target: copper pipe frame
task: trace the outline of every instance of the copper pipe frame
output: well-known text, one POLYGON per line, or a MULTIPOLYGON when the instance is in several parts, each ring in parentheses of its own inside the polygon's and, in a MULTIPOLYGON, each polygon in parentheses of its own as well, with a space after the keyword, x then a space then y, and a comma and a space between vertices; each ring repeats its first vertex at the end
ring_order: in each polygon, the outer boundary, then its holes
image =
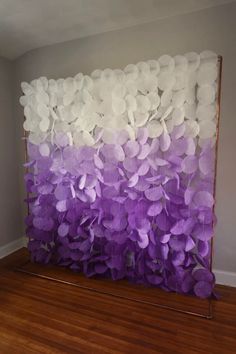
MULTIPOLYGON (((202 318, 209 319, 213 319, 213 301, 212 297, 206 300, 208 303, 208 312, 206 315, 195 312, 181 310, 177 308, 166 305, 159 304, 130 297, 123 296, 108 292, 99 290, 81 285, 77 283, 66 281, 53 277, 47 276, 42 274, 29 271, 25 270, 23 267, 32 262, 29 260, 14 269, 16 271, 32 276, 67 285, 76 287, 78 288, 96 293, 130 301, 147 305, 180 313, 202 318)), ((219 131, 220 118, 221 102, 221 96, 222 74, 223 57, 218 55, 218 74, 217 97, 217 106, 216 129, 215 158, 214 168, 214 172, 213 195, 215 201, 216 193, 216 181, 217 177, 218 157, 219 131)), ((213 247, 214 245, 213 238, 211 238, 210 245, 211 249, 210 254, 210 269, 212 273, 213 267, 213 255, 214 251, 213 247)), ((27 135, 24 131, 25 145, 25 161, 27 162, 28 155, 27 150, 27 135)), ((27 202, 28 216, 29 214, 29 202, 27 202)), ((213 214, 215 210, 215 202, 213 208, 213 214)), ((27 191, 27 198, 29 197, 29 193, 27 191)), ((26 168, 26 172, 28 172, 28 168, 26 168)))

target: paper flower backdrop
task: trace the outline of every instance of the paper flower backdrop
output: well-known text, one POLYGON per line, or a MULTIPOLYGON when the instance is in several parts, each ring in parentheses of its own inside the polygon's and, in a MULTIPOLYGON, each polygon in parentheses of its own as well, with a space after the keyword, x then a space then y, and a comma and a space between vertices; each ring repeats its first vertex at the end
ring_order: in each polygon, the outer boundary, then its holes
POLYGON ((205 298, 213 295, 214 277, 210 270, 210 240, 213 235, 214 216, 213 212, 214 162, 215 156, 218 62, 216 54, 206 50, 199 55, 193 52, 173 57, 164 55, 158 59, 129 65, 123 70, 96 70, 89 76, 80 73, 73 78, 55 80, 42 77, 29 83, 22 82, 23 96, 19 99, 25 114, 24 128, 28 133, 28 151, 29 161, 26 165, 29 169, 25 176, 30 212, 26 219, 29 247, 34 261, 46 263, 51 262, 84 272, 88 277, 98 274, 115 279, 126 278, 133 282, 162 287, 166 290, 192 294, 205 298))

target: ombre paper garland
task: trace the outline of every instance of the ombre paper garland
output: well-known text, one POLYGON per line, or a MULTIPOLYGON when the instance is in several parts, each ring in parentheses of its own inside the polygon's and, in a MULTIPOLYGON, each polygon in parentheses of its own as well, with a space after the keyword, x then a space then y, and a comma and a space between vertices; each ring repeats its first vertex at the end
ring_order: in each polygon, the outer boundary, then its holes
POLYGON ((165 55, 155 60, 128 65, 124 70, 96 70, 89 76, 80 73, 73 78, 55 80, 42 77, 29 83, 22 83, 23 96, 19 99, 24 108, 24 128, 28 133, 27 141, 29 161, 26 165, 29 171, 25 176, 30 213, 26 218, 28 245, 34 262, 51 263, 69 267, 90 276, 100 274, 115 280, 125 278, 136 283, 160 287, 166 290, 195 295, 204 298, 212 296, 215 279, 210 269, 211 239, 213 235, 214 216, 213 211, 214 200, 213 195, 216 128, 216 101, 218 68, 217 55, 207 50, 200 54, 194 53, 172 57, 165 55))

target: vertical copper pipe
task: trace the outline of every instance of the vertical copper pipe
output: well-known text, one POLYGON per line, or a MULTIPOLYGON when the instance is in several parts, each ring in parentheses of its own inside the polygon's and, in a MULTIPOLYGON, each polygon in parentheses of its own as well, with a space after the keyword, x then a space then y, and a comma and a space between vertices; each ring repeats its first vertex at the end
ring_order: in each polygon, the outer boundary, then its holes
MULTIPOLYGON (((27 163, 28 161, 28 156, 27 145, 27 141, 28 135, 27 137, 27 133, 24 129, 24 138, 23 136, 24 142, 24 162, 27 163)), ((28 199, 29 197, 29 193, 26 188, 27 207, 27 215, 29 215, 29 203, 28 199)), ((25 169, 26 174, 27 173, 29 172, 29 168, 27 166, 25 169)))
MULTIPOLYGON (((220 114, 221 104, 221 93, 222 73, 222 63, 223 59, 222 56, 218 56, 218 78, 217 97, 217 114, 216 133, 215 153, 214 173, 214 174, 213 196, 215 201, 216 195, 216 187, 217 171, 218 155, 219 135, 220 114)), ((213 237, 211 240, 211 250, 210 265, 212 271, 213 255, 213 237)), ((215 204, 214 202, 213 211, 214 213, 215 211, 215 204)))
MULTIPOLYGON (((215 202, 216 196, 216 185, 217 173, 218 155, 219 135, 220 114, 221 106, 221 94, 222 74, 222 68, 223 60, 222 56, 218 56, 218 75, 217 96, 217 115, 216 120, 217 118, 216 127, 216 136, 215 151, 214 172, 214 177, 213 194, 214 200, 215 202)), ((214 237, 212 237, 210 243, 211 250, 210 253, 210 269, 212 273, 213 267, 213 258, 214 248, 213 250, 214 242, 214 237)), ((212 299, 211 297, 208 301, 209 317, 207 318, 211 319, 213 316, 213 306, 212 299)), ((215 215, 215 204, 214 202, 213 210, 213 214, 215 215)))

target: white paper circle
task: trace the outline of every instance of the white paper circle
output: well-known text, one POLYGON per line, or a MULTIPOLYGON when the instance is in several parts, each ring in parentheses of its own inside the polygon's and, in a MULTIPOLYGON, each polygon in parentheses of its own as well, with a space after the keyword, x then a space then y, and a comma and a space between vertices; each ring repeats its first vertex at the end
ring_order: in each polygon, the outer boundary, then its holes
POLYGON ((67 92, 63 97, 63 104, 66 106, 70 105, 70 103, 71 105, 74 99, 74 93, 72 92, 67 92))
POLYGON ((193 138, 188 138, 187 143, 188 141, 187 146, 187 148, 185 152, 187 156, 188 155, 194 155, 196 150, 196 146, 195 141, 193 138))
POLYGON ((116 138, 114 130, 110 129, 104 129, 102 137, 102 141, 106 144, 113 144, 116 138))
POLYGON ((50 79, 48 83, 48 89, 50 93, 55 93, 53 94, 57 93, 58 88, 57 85, 57 81, 53 79, 50 79))
POLYGON ((190 53, 186 53, 185 56, 188 61, 188 67, 189 71, 193 71, 197 70, 198 67, 200 63, 200 57, 197 53, 193 52, 188 52, 190 53))
POLYGON ((197 93, 197 97, 200 103, 205 105, 213 103, 215 99, 215 93, 216 95, 215 88, 213 85, 204 85, 199 87, 197 93))
POLYGON ((162 117, 166 110, 166 107, 163 107, 159 106, 155 114, 155 118, 157 119, 162 118, 162 117))
POLYGON ((83 108, 84 104, 82 102, 78 102, 80 103, 73 104, 71 108, 71 112, 73 116, 74 117, 79 117, 82 113, 83 108))
POLYGON ((216 131, 216 125, 214 121, 208 120, 204 120, 206 121, 200 121, 199 125, 200 129, 200 130, 199 134, 200 138, 204 139, 211 138, 215 135, 216 131))
POLYGON ((130 123, 132 127, 133 126, 135 125, 135 123, 134 112, 132 110, 128 110, 128 119, 127 123, 130 123))
POLYGON ((176 55, 174 58, 175 65, 175 69, 179 71, 179 70, 184 71, 186 71, 188 67, 188 61, 186 57, 181 55, 176 55))
POLYGON ((196 99, 195 87, 192 88, 188 87, 185 90, 185 97, 186 101, 188 104, 192 104, 195 103, 196 99))
POLYGON ((173 58, 171 56, 167 55, 162 55, 158 60, 160 67, 160 71, 163 72, 169 72, 169 73, 173 72, 175 66, 175 62, 173 58))
POLYGON ((175 82, 173 86, 173 90, 180 90, 186 87, 187 85, 187 81, 188 81, 187 77, 187 73, 184 71, 179 70, 181 71, 176 71, 175 74, 175 82))
POLYGON ((173 93, 172 102, 173 103, 171 103, 173 107, 180 107, 184 104, 186 97, 186 91, 184 90, 179 90, 181 91, 177 91, 173 93))
POLYGON ((94 145, 95 142, 94 139, 90 133, 86 131, 83 131, 82 134, 83 141, 85 145, 90 146, 94 145))
POLYGON ((67 92, 74 93, 76 90, 76 84, 74 78, 70 77, 69 77, 65 79, 63 83, 63 88, 65 93, 69 93, 67 92))
POLYGON ((49 104, 49 98, 48 94, 44 91, 39 91, 41 92, 37 92, 36 95, 36 99, 39 104, 41 103, 47 105, 49 104))
POLYGON ((105 100, 100 104, 98 112, 103 114, 104 116, 108 116, 110 117, 114 115, 113 109, 112 108, 112 104, 111 100, 106 100, 105 102, 105 100))
POLYGON ((159 107, 160 103, 160 95, 159 97, 158 93, 157 93, 152 92, 147 95, 147 96, 149 100, 151 105, 150 109, 153 110, 157 109, 159 107))
POLYGON ((161 106, 164 107, 169 106, 171 102, 173 94, 172 90, 166 90, 162 93, 161 97, 160 102, 161 100, 161 106))
POLYGON ((135 126, 140 127, 144 126, 148 120, 149 116, 150 115, 146 112, 144 113, 137 111, 134 113, 135 121, 135 126))
POLYGON ((48 79, 45 77, 43 76, 38 79, 41 81, 43 88, 44 91, 47 91, 49 82, 48 83, 48 79))
POLYGON ((44 144, 40 144, 39 149, 40 154, 44 157, 46 157, 50 155, 50 149, 47 143, 42 143, 44 144))
POLYGON ((91 73, 91 75, 92 79, 96 81, 100 79, 102 74, 102 70, 98 69, 97 69, 95 70, 91 73))
POLYGON ((35 133, 30 133, 28 137, 30 143, 37 145, 38 145, 44 140, 45 136, 43 133, 39 132, 35 133))
POLYGON ((64 94, 64 79, 61 78, 57 80, 57 92, 58 96, 61 96, 61 98, 64 94))
POLYGON ((112 108, 115 115, 120 115, 124 113, 126 109, 126 104, 125 100, 117 97, 113 97, 112 102, 112 108))
POLYGON ((31 131, 31 123, 29 119, 27 119, 23 122, 23 126, 24 130, 28 132, 31 131))
POLYGON ((124 83, 125 79, 125 74, 123 70, 119 69, 115 69, 114 72, 117 83, 124 83))
POLYGON ((115 97, 121 98, 125 98, 124 97, 126 93, 126 89, 124 85, 119 83, 120 84, 116 84, 113 89, 112 91, 112 95, 115 97))
POLYGON ((184 136, 187 137, 194 138, 199 134, 200 128, 198 123, 197 122, 193 120, 190 120, 185 122, 185 132, 184 136))
POLYGON ((128 94, 126 97, 126 106, 128 111, 136 111, 137 109, 137 103, 135 97, 132 95, 128 94))
POLYGON ((102 100, 112 99, 111 98, 111 94, 112 94, 110 86, 105 82, 103 81, 100 86, 99 91, 99 95, 102 100))
POLYGON ((82 118, 82 121, 80 125, 82 129, 88 132, 91 132, 95 127, 97 123, 98 118, 99 118, 97 114, 95 112, 93 113, 86 117, 85 116, 83 120, 82 118))
POLYGON ((137 94, 137 89, 138 91, 137 84, 137 83, 131 80, 128 80, 125 85, 126 85, 126 88, 127 92, 133 96, 136 96, 137 94))
POLYGON ((148 133, 150 138, 155 138, 159 137, 162 133, 163 131, 163 127, 159 121, 154 120, 150 122, 147 125, 148 133))
POLYGON ((216 114, 216 106, 215 104, 207 105, 202 105, 200 104, 197 106, 196 115, 199 120, 213 120, 215 118, 216 114))
POLYGON ((135 140, 136 138, 136 132, 134 128, 129 125, 126 125, 125 129, 128 133, 131 140, 135 140))
POLYGON ((216 81, 218 74, 217 66, 213 64, 203 64, 205 65, 201 65, 198 71, 197 78, 197 82, 199 85, 212 84, 216 81))
POLYGON ((172 117, 173 123, 174 125, 178 125, 182 124, 184 120, 185 112, 183 107, 178 107, 180 108, 176 108, 173 110, 172 117))
POLYGON ((110 121, 108 116, 108 122, 107 126, 110 128, 112 128, 116 131, 117 131, 121 129, 125 129, 126 126, 128 122, 128 120, 126 116, 126 114, 118 116, 117 115, 115 119, 110 119, 110 121))
POLYGON ((26 95, 22 96, 21 96, 19 100, 19 101, 22 107, 23 106, 24 107, 25 106, 29 103, 28 96, 24 96, 26 95))
POLYGON ((191 104, 185 103, 184 105, 185 113, 185 117, 188 119, 196 119, 196 104, 191 104))
POLYGON ((32 94, 34 95, 26 96, 28 100, 28 105, 32 107, 33 107, 34 111, 37 112, 37 109, 38 103, 36 99, 36 95, 32 94))
POLYGON ((206 145, 206 143, 208 147, 209 145, 212 149, 213 148, 216 142, 216 136, 215 136, 210 139, 204 139, 199 137, 198 142, 199 147, 204 148, 206 145))
POLYGON ((195 89, 195 88, 197 81, 197 72, 195 71, 188 71, 187 75, 186 76, 186 88, 189 89, 195 89))
POLYGON ((85 76, 81 73, 78 73, 74 78, 76 86, 77 91, 78 90, 81 90, 83 87, 83 76, 85 76))
POLYGON ((43 118, 39 124, 39 127, 42 132, 46 132, 49 128, 50 122, 48 118, 44 118, 44 120, 43 118))
POLYGON ((70 131, 70 127, 66 122, 58 121, 60 122, 55 122, 54 128, 55 132, 61 133, 59 132, 65 132, 65 133, 69 131, 70 131))
POLYGON ((24 116, 30 120, 32 118, 33 112, 30 106, 28 105, 27 104, 24 108, 24 116))
POLYGON ((106 68, 106 69, 102 71, 101 75, 101 79, 108 82, 114 82, 115 80, 115 75, 112 69, 108 68, 106 68))
POLYGON ((163 120, 167 118, 172 112, 173 111, 173 107, 171 106, 167 107, 169 108, 164 108, 164 111, 161 117, 162 119, 163 120))
POLYGON ((213 52, 209 50, 206 50, 200 53, 200 58, 202 62, 207 63, 217 64, 218 58, 216 54, 216 53, 213 52))
POLYGON ((50 93, 49 96, 49 105, 52 109, 53 108, 57 106, 57 95, 54 93, 50 93))
MULTIPOLYGON (((93 99, 91 94, 90 93, 87 89, 83 89, 82 94, 82 99, 85 104, 91 104, 93 103, 93 99)), ((72 97, 73 99, 73 96, 72 97)))
POLYGON ((150 71, 150 65, 149 67, 148 63, 142 61, 138 63, 137 62, 137 67, 141 75, 145 75, 143 76, 149 75, 150 71))
MULTIPOLYGON (((83 89, 88 90, 86 91, 91 91, 93 89, 94 83, 90 76, 86 75, 84 75, 83 80, 83 89)), ((114 76, 114 73, 113 74, 114 76)))
POLYGON ((58 109, 59 114, 61 119, 62 120, 69 123, 74 120, 74 117, 72 113, 72 107, 70 106, 59 106, 58 109))
POLYGON ((163 91, 167 90, 171 90, 175 84, 175 77, 172 73, 163 71, 165 72, 161 72, 158 78, 158 87, 163 91))
POLYGON ((44 118, 48 118, 49 116, 49 108, 44 104, 39 104, 37 108, 37 112, 40 117, 44 119, 44 118))
POLYGON ((75 146, 79 147, 83 145, 83 139, 82 132, 78 131, 77 131, 73 133, 73 141, 75 145, 75 146))
POLYGON ((42 82, 40 78, 36 80, 35 81, 35 87, 37 92, 44 91, 44 85, 43 80, 42 82))
POLYGON ((147 96, 142 95, 138 95, 137 97, 136 95, 137 107, 137 111, 138 111, 142 113, 146 113, 149 109, 150 111, 151 104, 147 96))
POLYGON ((22 82, 21 84, 21 88, 24 94, 26 95, 30 95, 34 93, 34 90, 32 86, 26 82, 22 82))
POLYGON ((138 70, 137 66, 133 64, 131 64, 127 65, 124 69, 124 73, 126 74, 127 79, 133 80, 137 79, 139 70, 138 70))
MULTIPOLYGON (((184 122, 183 124, 180 125, 176 128, 175 129, 173 134, 173 138, 176 139, 178 139, 184 135, 186 127, 184 122)), ((172 119, 171 121, 173 121, 172 119)))
POLYGON ((157 79, 158 78, 150 76, 141 77, 139 81, 138 82, 138 90, 142 92, 142 93, 146 95, 147 94, 150 92, 153 92, 157 90, 157 79))
POLYGON ((153 75, 158 75, 160 70, 160 66, 158 61, 156 60, 150 60, 146 62, 149 64, 150 69, 150 73, 153 75))
POLYGON ((34 93, 37 89, 37 80, 35 79, 31 81, 30 84, 34 91, 34 93))
POLYGON ((168 133, 171 134, 174 128, 175 124, 174 125, 174 120, 172 119, 170 119, 165 122, 167 130, 168 133))

